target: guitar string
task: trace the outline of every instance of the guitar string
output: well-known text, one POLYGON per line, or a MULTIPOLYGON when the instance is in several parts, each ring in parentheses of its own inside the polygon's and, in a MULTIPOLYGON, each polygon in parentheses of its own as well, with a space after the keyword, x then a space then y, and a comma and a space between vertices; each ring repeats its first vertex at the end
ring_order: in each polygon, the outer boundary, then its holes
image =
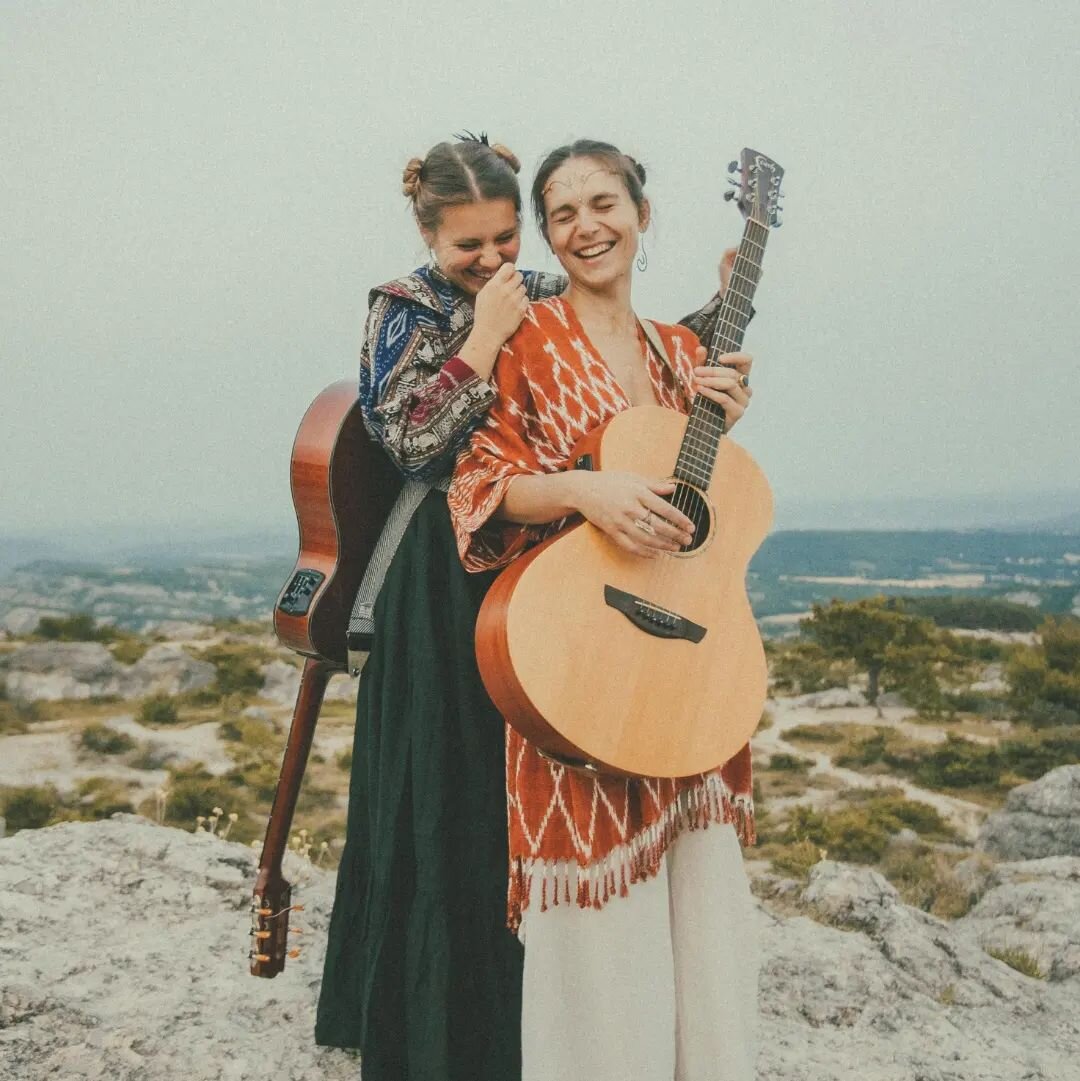
MULTIPOLYGON (((671 501, 675 507, 693 521, 695 530, 691 546, 682 546, 681 551, 692 550, 695 540, 700 547, 702 531, 709 517, 707 503, 692 485, 707 493, 725 427, 722 408, 699 394, 695 396, 676 467, 676 490, 671 501), (702 459, 706 468, 694 464, 694 457, 702 459), (690 475, 686 478, 679 478, 680 471, 690 475)), ((764 252, 768 229, 751 218, 747 223, 735 260, 706 361, 706 366, 718 366, 720 353, 740 350, 742 336, 750 316, 752 300, 762 269, 750 252, 751 248, 764 252), (742 282, 748 287, 746 293, 739 287, 742 282), (761 236, 755 235, 755 226, 761 236)))

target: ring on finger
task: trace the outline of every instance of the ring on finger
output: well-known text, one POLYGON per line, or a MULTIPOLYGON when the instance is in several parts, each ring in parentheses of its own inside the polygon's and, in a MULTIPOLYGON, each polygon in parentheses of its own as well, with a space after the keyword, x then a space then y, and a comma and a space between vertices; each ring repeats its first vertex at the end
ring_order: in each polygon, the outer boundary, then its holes
POLYGON ((744 389, 748 388, 750 383, 749 376, 745 374, 739 374, 738 385, 744 389))
POLYGON ((635 526, 647 534, 654 535, 656 531, 651 524, 651 519, 654 513, 650 511, 646 511, 645 515, 635 521, 635 526))

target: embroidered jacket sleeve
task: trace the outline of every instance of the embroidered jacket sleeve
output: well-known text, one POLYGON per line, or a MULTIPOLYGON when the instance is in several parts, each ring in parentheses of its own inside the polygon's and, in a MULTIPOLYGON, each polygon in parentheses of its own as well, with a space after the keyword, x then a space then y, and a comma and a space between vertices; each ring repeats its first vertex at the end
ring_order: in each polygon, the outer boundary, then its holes
POLYGON ((366 427, 405 475, 421 480, 435 480, 450 474, 455 457, 494 398, 494 389, 451 351, 465 339, 470 326, 464 309, 457 309, 444 318, 407 299, 376 290, 372 298, 361 355, 359 390, 366 427))
MULTIPOLYGON (((679 323, 693 332, 702 343, 707 345, 716 327, 723 299, 718 291, 700 308, 681 319, 679 323)), ((749 319, 753 318, 755 310, 751 304, 749 319)))
POLYGON ((553 296, 561 295, 567 288, 569 280, 566 276, 540 271, 523 270, 522 274, 529 299, 535 301, 546 299, 553 296))

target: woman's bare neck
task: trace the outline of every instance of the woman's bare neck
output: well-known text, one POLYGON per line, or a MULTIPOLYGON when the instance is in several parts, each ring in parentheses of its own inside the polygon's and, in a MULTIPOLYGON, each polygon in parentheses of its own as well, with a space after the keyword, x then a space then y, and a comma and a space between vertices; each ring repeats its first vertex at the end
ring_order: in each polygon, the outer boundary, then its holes
POLYGON ((603 292, 588 290, 572 282, 563 295, 563 299, 571 305, 579 320, 586 329, 599 334, 615 336, 632 333, 636 334, 637 318, 631 306, 629 283, 617 283, 615 288, 603 292))

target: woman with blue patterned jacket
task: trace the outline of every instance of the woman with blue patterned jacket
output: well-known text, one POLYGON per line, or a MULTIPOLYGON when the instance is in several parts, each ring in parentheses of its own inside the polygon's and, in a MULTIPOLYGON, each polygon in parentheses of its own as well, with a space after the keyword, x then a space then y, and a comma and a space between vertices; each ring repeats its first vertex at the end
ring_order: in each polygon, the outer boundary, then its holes
MULTIPOLYGON (((503 342, 517 330, 529 301, 561 293, 565 278, 515 268, 521 241, 517 158, 504 147, 471 137, 438 145, 405 168, 402 182, 433 263, 372 290, 361 363, 360 395, 366 426, 406 477, 434 484, 413 515, 387 573, 375 606, 373 643, 360 680, 345 849, 339 871, 316 1027, 317 1043, 361 1049, 363 1081, 513 1081, 520 1076, 522 945, 506 927, 507 837, 503 720, 485 693, 476 665, 472 636, 477 612, 494 574, 466 574, 459 560, 444 491, 457 455, 496 397, 488 378, 503 342)), ((702 337, 719 308, 719 295, 683 322, 702 337)), ((745 403, 732 402, 728 420, 737 419, 745 403)))

